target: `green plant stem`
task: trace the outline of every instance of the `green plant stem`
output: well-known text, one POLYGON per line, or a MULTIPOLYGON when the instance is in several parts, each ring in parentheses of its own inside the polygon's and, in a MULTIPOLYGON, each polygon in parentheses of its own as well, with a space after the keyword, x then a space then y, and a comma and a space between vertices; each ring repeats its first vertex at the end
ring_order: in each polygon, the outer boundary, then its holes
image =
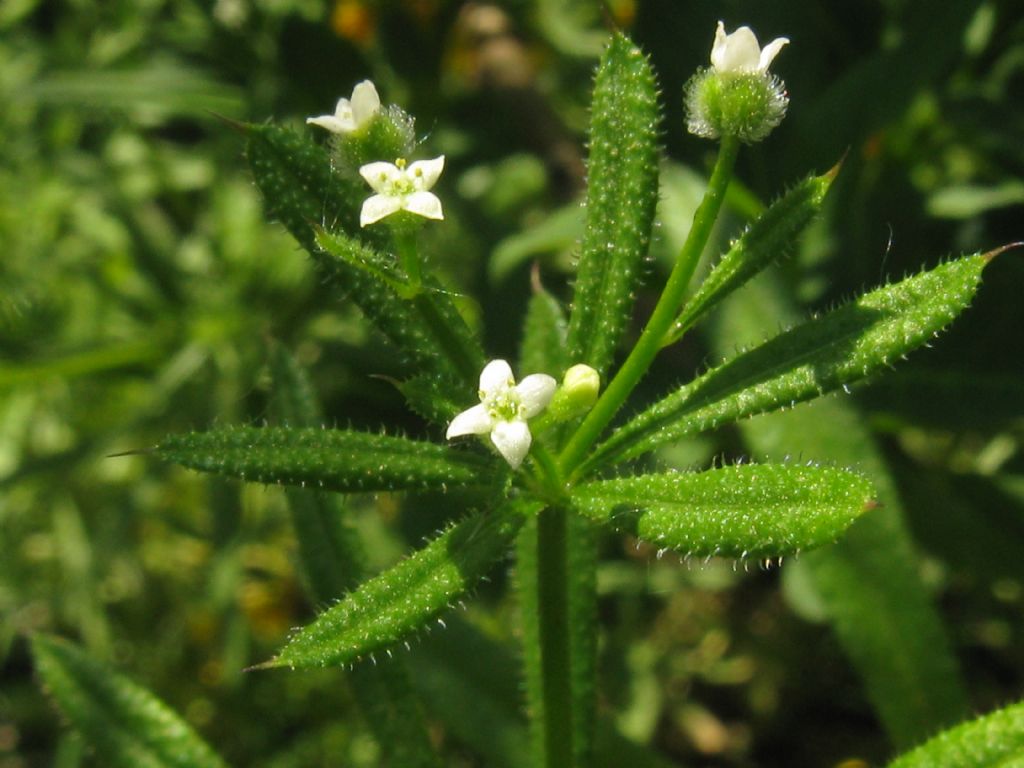
POLYGON ((548 507, 539 514, 537 538, 537 568, 538 612, 543 700, 543 718, 544 768, 570 768, 573 764, 573 713, 569 621, 567 550, 567 510, 563 507, 548 507))
POLYGON ((422 286, 422 277, 421 262, 415 239, 415 229, 402 224, 394 226, 393 233, 395 246, 398 252, 400 266, 405 273, 408 281, 406 289, 409 297, 414 297, 420 294, 422 286))
POLYGON ((721 208, 739 150, 739 140, 734 137, 724 137, 721 142, 718 155, 706 193, 695 213, 689 234, 654 310, 636 345, 583 422, 571 438, 559 457, 559 464, 567 477, 581 464, 587 452, 645 374, 656 356, 681 307, 685 293, 721 208))
POLYGON ((542 445, 535 443, 530 451, 540 472, 538 479, 547 494, 561 496, 563 492, 561 476, 557 463, 549 451, 542 445))

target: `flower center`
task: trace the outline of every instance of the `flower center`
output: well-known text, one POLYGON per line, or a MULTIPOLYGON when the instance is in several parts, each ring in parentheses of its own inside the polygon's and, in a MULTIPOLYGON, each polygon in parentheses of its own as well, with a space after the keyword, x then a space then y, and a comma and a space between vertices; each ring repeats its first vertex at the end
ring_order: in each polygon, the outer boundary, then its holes
POLYGON ((525 411, 520 399, 514 388, 514 381, 491 392, 480 391, 480 399, 492 420, 497 421, 512 421, 521 420, 525 411))

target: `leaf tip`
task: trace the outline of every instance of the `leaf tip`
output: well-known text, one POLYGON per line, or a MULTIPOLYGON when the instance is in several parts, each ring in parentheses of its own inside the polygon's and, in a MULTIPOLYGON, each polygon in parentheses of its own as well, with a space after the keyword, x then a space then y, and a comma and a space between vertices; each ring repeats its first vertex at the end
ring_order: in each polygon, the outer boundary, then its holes
POLYGON ((269 660, 243 668, 242 672, 246 673, 278 668, 284 665, 278 656, 269 660))
POLYGON ((149 454, 156 453, 159 449, 159 445, 155 445, 143 448, 131 449, 124 451, 107 454, 105 458, 113 458, 149 454))
POLYGON ((242 122, 213 111, 211 110, 207 110, 207 114, 223 123, 234 130, 244 135, 248 135, 250 130, 250 124, 242 122))
POLYGON ((1024 241, 1017 241, 996 248, 982 254, 980 255, 987 265, 990 262, 998 256, 1007 251, 1013 250, 1024 246, 1024 241))
POLYGON ((850 151, 848 147, 836 163, 827 171, 823 174, 823 178, 830 184, 833 182, 840 172, 848 156, 850 151))

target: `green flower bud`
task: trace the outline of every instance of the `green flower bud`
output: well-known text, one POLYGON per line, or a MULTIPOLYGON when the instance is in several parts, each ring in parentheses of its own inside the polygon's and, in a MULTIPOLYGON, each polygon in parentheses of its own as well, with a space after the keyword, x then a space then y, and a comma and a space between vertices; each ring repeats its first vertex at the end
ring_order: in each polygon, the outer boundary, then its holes
POLYGON ((702 137, 714 139, 732 135, 747 143, 760 141, 783 120, 788 104, 784 83, 768 71, 768 66, 788 40, 779 37, 761 50, 753 31, 743 26, 731 34, 726 35, 723 24, 719 22, 711 57, 712 66, 698 71, 685 86, 684 95, 688 131, 702 137))
POLYGON ((566 421, 586 413, 592 408, 597 399, 600 389, 600 376, 594 368, 584 364, 577 364, 565 371, 562 384, 555 393, 548 407, 548 413, 551 419, 557 422, 566 421))

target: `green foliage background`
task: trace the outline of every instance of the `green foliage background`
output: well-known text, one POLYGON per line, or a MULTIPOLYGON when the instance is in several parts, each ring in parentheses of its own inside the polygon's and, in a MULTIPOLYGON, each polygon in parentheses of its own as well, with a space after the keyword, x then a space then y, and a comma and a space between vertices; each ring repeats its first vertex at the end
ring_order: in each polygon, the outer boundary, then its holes
MULTIPOLYGON (((248 0, 130 2, 13 0, 0 7, 0 616, 0 767, 90 765, 87 750, 64 729, 33 677, 27 633, 66 634, 150 689, 185 717, 232 765, 375 765, 377 750, 339 673, 245 673, 318 609, 303 597, 282 492, 190 474, 144 455, 108 456, 149 446, 168 433, 269 419, 268 353, 273 338, 311 369, 329 424, 399 425, 416 437, 426 430, 383 379, 397 366, 351 308, 320 285, 305 256, 278 224, 267 224, 231 119, 295 121, 326 112, 364 76, 417 117, 418 130, 449 162, 440 186, 448 225, 428 231, 435 268, 479 302, 490 356, 514 356, 534 261, 547 288, 564 297, 574 247, 583 233, 577 203, 585 174, 583 141, 593 68, 606 36, 602 14, 589 2, 478 3, 248 0)), ((724 307, 716 332, 674 348, 641 389, 659 393, 730 351, 862 289, 933 264, 946 253, 981 251, 1020 239, 1024 185, 1024 17, 1014 2, 859 2, 849 6, 616 0, 608 11, 651 56, 664 94, 667 151, 652 281, 678 249, 708 173, 713 148, 683 132, 681 85, 707 57, 716 20, 793 40, 777 61, 793 102, 783 126, 741 158, 720 246, 785 186, 846 156, 822 217, 792 261, 766 278, 799 303, 750 320, 724 307)), ((748 572, 730 562, 686 565, 608 540, 600 572, 602 714, 677 764, 821 766, 856 757, 876 764, 893 749, 799 569, 748 572)), ((1019 699, 1024 685, 1024 359, 1012 346, 1024 322, 1022 261, 1010 252, 991 265, 976 305, 936 345, 843 401, 880 446, 921 554, 907 559, 932 589, 963 672, 973 712, 1019 699)), ((517 622, 498 572, 470 607, 408 652, 415 685, 426 695, 434 735, 452 765, 513 765, 520 703, 511 635, 517 622), (480 757, 480 733, 489 733, 494 753, 480 757), (498 659, 477 670, 466 659, 498 659)), ((435 531, 442 517, 435 502, 380 496, 353 504, 356 526, 372 543, 370 569, 382 567, 435 531)), ((783 449, 744 428, 665 450, 659 461, 683 468, 783 449)), ((844 462, 814 435, 814 406, 791 413, 803 459, 844 462)))

